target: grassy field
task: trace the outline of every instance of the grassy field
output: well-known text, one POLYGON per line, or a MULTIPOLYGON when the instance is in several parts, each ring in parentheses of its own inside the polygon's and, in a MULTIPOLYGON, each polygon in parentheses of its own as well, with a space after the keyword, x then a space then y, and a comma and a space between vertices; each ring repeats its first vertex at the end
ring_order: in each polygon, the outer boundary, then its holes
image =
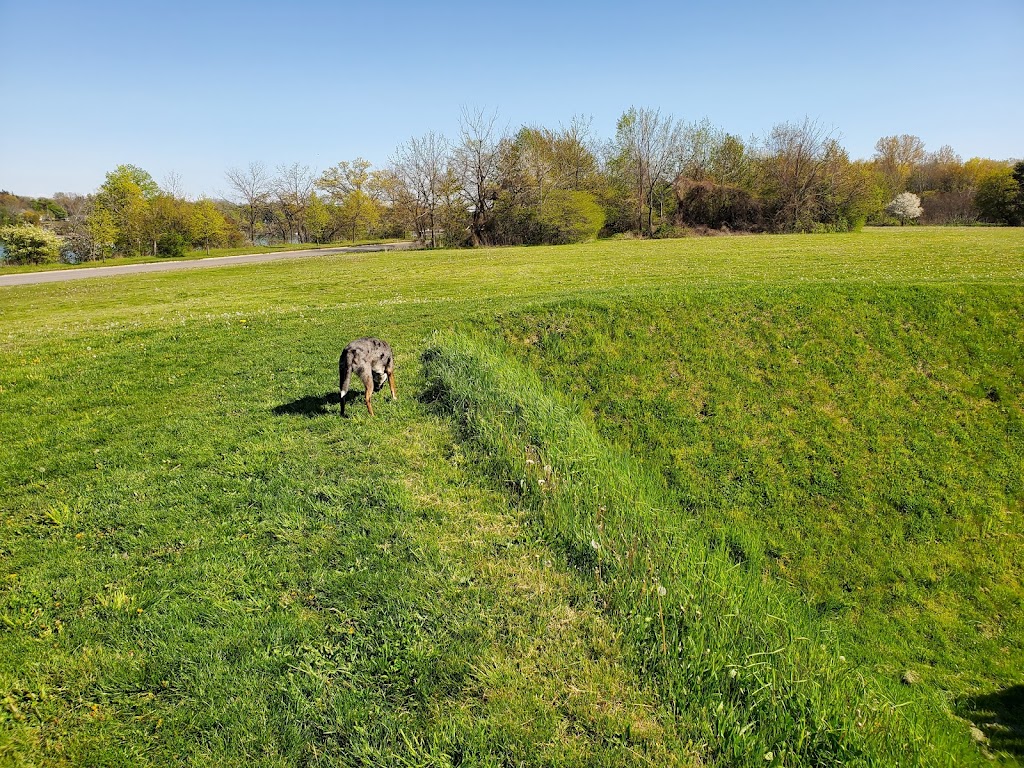
POLYGON ((16 765, 651 765, 961 764, 1020 761, 1021 621, 1021 366, 1024 231, 914 228, 845 235, 600 243, 577 247, 345 255, 220 269, 0 289, 0 698, 0 762, 16 765), (384 335, 398 352, 399 402, 337 416, 336 357, 349 338, 384 335), (971 719, 989 742, 972 743, 971 719))

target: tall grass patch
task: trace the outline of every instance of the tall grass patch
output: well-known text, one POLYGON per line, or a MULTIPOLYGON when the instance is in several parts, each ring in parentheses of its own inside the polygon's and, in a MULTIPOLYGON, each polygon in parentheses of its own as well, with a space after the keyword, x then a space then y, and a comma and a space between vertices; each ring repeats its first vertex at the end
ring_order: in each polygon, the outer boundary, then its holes
POLYGON ((979 724, 997 750, 1012 747, 1020 720, 1008 705, 978 716, 974 699, 1009 692, 1022 683, 1024 572, 1019 554, 1024 544, 1024 405, 1024 294, 1018 285, 898 285, 730 289, 611 301, 568 302, 502 318, 495 325, 552 388, 572 393, 600 433, 655 468, 681 516, 694 516, 704 529, 728 542, 738 558, 766 576, 795 587, 802 600, 841 634, 846 655, 892 680, 919 681, 939 694, 949 709, 979 724))
POLYGON ((588 420, 554 395, 537 374, 507 358, 483 337, 445 336, 426 355, 433 396, 460 419, 490 473, 506 482, 534 513, 541 528, 570 564, 594 577, 596 600, 609 611, 625 635, 634 662, 650 676, 674 710, 697 726, 714 765, 953 764, 974 758, 965 737, 933 723, 926 703, 908 709, 894 687, 871 677, 843 657, 833 635, 806 609, 750 562, 744 537, 705 530, 695 516, 679 509, 656 474, 597 435, 588 420))

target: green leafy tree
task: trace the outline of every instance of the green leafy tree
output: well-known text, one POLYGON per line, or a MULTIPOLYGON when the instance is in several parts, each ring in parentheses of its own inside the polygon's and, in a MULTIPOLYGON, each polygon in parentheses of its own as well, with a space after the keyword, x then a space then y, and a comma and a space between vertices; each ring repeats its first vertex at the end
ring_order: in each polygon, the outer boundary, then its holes
POLYGON ((306 226, 309 234, 318 245, 322 242, 331 222, 331 212, 326 204, 315 192, 311 192, 309 201, 306 208, 306 226))
POLYGON ((1016 226, 1022 224, 1020 203, 1021 197, 1021 187, 1014 177, 1014 168, 1003 167, 982 177, 978 183, 975 194, 974 202, 981 219, 986 222, 1016 226))
POLYGON ((150 203, 159 193, 159 187, 148 173, 134 165, 120 165, 106 175, 106 180, 97 193, 94 208, 107 211, 111 217, 116 228, 115 250, 121 254, 144 253, 143 243, 148 239, 147 224, 150 203))
POLYGON ((7 225, 0 228, 0 243, 3 249, 4 260, 12 264, 36 264, 59 261, 61 252, 61 238, 45 229, 30 225, 7 225))
POLYGON ((1014 217, 1016 225, 1024 225, 1024 161, 1019 161, 1014 166, 1011 175, 1017 186, 1016 198, 1014 206, 1014 217))
POLYGON ((326 170, 316 182, 317 187, 327 192, 339 210, 339 215, 353 242, 359 234, 368 234, 381 219, 382 209, 370 162, 358 157, 355 161, 341 161, 335 166, 326 170))
POLYGON ((212 244, 219 242, 227 232, 228 227, 224 216, 211 199, 203 198, 191 205, 189 224, 191 238, 194 243, 202 243, 208 254, 212 244))
POLYGON ((113 216, 109 210, 100 206, 95 206, 90 214, 86 219, 85 230, 88 247, 88 254, 87 259, 99 259, 104 260, 108 255, 112 255, 115 247, 118 234, 117 226, 113 216))

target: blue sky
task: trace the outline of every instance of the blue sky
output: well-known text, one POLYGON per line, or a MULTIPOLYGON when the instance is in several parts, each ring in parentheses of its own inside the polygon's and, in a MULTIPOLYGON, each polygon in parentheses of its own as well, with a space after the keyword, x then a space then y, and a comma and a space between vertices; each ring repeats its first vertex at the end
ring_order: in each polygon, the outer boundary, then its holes
POLYGON ((167 3, 43 0, 0 0, 0 46, 5 60, 0 117, 0 189, 31 196, 94 191, 117 164, 135 163, 162 183, 172 171, 190 196, 227 194, 224 170, 258 160, 268 167, 299 162, 317 170, 360 156, 382 166, 400 143, 431 130, 454 136, 462 107, 498 110, 502 124, 558 126, 579 113, 591 117, 594 133, 608 139, 620 114, 631 106, 656 108, 688 122, 703 118, 744 139, 765 134, 774 124, 811 118, 834 130, 853 158, 869 158, 878 137, 906 133, 920 136, 930 151, 949 143, 962 157, 1024 158, 1024 0, 807 2, 559 2, 349 2, 189 0, 167 3))

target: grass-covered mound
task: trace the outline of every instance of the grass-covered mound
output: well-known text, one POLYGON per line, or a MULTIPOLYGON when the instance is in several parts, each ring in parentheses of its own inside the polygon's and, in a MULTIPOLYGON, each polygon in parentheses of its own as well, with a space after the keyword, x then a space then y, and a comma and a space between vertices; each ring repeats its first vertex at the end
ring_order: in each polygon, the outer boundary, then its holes
POLYGON ((549 391, 565 391, 584 404, 599 433, 654 468, 666 484, 676 514, 723 541, 742 568, 794 586, 802 600, 839 632, 846 657, 893 680, 920 681, 946 698, 954 711, 979 723, 995 748, 1019 752, 1022 715, 1013 702, 1024 656, 1024 544, 1024 290, 1015 285, 890 285, 731 289, 565 303, 503 317, 496 323, 513 349, 537 368, 549 391))
POLYGON ((655 475, 625 452, 597 436, 587 420, 559 399, 533 371, 509 360, 485 338, 441 337, 426 355, 431 394, 461 419, 466 433, 490 474, 505 480, 527 507, 534 510, 540 529, 574 566, 594 576, 596 596, 623 632, 633 661, 648 674, 675 711, 695 725, 712 763, 724 765, 898 765, 957 765, 978 756, 968 748, 966 732, 958 734, 922 698, 909 704, 893 685, 869 674, 839 653, 835 636, 780 583, 765 578, 733 536, 707 529, 688 511, 678 509, 655 475))

